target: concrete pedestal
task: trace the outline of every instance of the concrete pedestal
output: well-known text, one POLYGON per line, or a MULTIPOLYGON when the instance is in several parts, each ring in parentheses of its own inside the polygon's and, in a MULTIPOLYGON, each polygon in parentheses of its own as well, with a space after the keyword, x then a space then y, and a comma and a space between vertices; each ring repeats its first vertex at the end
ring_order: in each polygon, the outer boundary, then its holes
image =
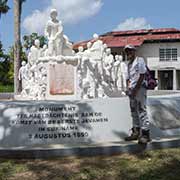
MULTIPOLYGON (((14 101, 0 102, 0 149, 12 150, 25 149, 36 149, 40 150, 48 147, 52 150, 55 145, 61 146, 61 148, 66 155, 65 150, 67 147, 71 148, 73 154, 73 147, 80 147, 85 146, 89 147, 98 145, 100 147, 109 144, 123 143, 124 137, 128 135, 131 127, 131 118, 129 106, 129 101, 127 97, 122 97, 120 98, 98 99, 83 101, 14 101)), ((172 138, 180 134, 180 96, 176 95, 152 96, 148 98, 148 112, 151 124, 151 138, 157 141, 163 138, 172 138)))

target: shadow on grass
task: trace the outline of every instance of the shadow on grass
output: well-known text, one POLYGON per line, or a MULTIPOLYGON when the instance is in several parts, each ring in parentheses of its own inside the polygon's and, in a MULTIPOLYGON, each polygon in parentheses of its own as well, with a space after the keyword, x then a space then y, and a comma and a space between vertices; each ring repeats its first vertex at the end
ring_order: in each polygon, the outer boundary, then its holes
POLYGON ((43 160, 39 159, 33 160, 17 160, 12 164, 19 165, 25 164, 26 168, 25 173, 16 174, 9 179, 14 180, 18 180, 21 174, 21 179, 26 180, 40 180, 44 179, 49 180, 179 180, 180 174, 180 149, 170 149, 168 150, 163 150, 146 152, 141 154, 132 155, 128 154, 109 156, 85 157, 81 158, 77 157, 72 157, 55 159, 43 160))

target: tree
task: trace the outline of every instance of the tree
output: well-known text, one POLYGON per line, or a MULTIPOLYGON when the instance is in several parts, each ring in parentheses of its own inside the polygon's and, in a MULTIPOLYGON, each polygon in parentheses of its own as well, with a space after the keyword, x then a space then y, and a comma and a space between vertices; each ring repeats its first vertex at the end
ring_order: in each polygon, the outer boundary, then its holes
POLYGON ((20 83, 18 79, 18 72, 20 67, 21 61, 20 56, 21 48, 20 33, 21 35, 20 27, 21 21, 22 5, 24 1, 25 3, 25 0, 14 0, 14 42, 15 40, 14 45, 14 90, 15 92, 13 93, 18 94, 21 90, 21 88, 20 83))
POLYGON ((33 45, 35 40, 38 39, 39 39, 40 43, 40 46, 42 49, 43 45, 47 44, 47 39, 42 35, 38 35, 37 33, 33 33, 30 35, 25 35, 23 38, 24 43, 23 41, 23 47, 27 50, 29 50, 32 46, 33 45))
POLYGON ((0 83, 4 85, 11 84, 12 84, 12 82, 9 77, 8 73, 10 69, 11 65, 13 65, 13 61, 10 61, 10 57, 9 54, 5 54, 4 51, 3 46, 0 40, 0 83))
POLYGON ((6 14, 10 8, 9 7, 7 4, 8 0, 0 0, 0 19, 2 14, 6 14))
MULTIPOLYGON (((8 82, 11 84, 15 83, 14 82, 14 49, 15 48, 11 47, 10 48, 7 55, 8 55, 10 63, 9 64, 9 70, 7 76, 8 74, 8 82)), ((23 50, 22 46, 20 49, 20 57, 21 61, 26 61, 27 63, 27 57, 24 51, 23 50)))

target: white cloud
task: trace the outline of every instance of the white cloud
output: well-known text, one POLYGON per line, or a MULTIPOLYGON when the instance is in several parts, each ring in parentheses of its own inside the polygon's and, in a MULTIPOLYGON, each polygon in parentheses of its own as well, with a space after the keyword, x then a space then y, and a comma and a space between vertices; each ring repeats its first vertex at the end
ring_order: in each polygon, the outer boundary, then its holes
POLYGON ((28 33, 37 32, 42 34, 46 23, 49 18, 49 13, 51 8, 56 8, 59 14, 59 19, 61 19, 64 25, 65 24, 70 24, 77 23, 82 20, 86 18, 94 15, 97 13, 98 13, 102 6, 102 0, 51 0, 50 6, 46 8, 40 12, 39 10, 35 10, 32 14, 26 17, 23 21, 23 26, 28 33))
POLYGON ((134 18, 133 17, 126 19, 126 20, 118 25, 114 30, 131 30, 144 29, 148 29, 152 28, 150 24, 149 25, 146 19, 142 17, 138 18, 134 18))

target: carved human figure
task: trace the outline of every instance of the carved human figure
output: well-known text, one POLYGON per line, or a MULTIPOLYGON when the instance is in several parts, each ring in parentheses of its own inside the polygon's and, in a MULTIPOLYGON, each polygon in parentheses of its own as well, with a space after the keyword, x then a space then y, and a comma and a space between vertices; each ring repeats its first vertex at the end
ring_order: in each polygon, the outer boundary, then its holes
POLYGON ((39 39, 35 39, 34 44, 35 46, 39 51, 40 47, 40 40, 39 39))
POLYGON ((87 44, 87 48, 84 52, 84 56, 86 56, 89 60, 91 57, 91 51, 92 43, 89 41, 87 44))
POLYGON ((117 55, 115 56, 116 62, 114 64, 114 68, 116 80, 116 87, 123 92, 124 91, 125 93, 126 87, 126 79, 127 73, 126 75, 127 71, 127 66, 125 62, 124 63, 123 58, 121 55, 117 55))
POLYGON ((77 55, 81 57, 83 56, 83 52, 84 50, 83 46, 79 46, 78 49, 77 55))
POLYGON ((43 63, 40 63, 38 67, 39 74, 38 78, 39 90, 37 96, 38 99, 40 100, 44 100, 46 96, 47 82, 47 71, 45 66, 43 66, 43 63))
MULTIPOLYGON (((125 61, 121 61, 121 65, 122 79, 122 90, 125 91, 126 91, 127 87, 126 81, 127 73, 127 65, 125 61)), ((122 59, 122 56, 121 57, 122 59)))
POLYGON ((98 98, 106 98, 107 96, 104 91, 103 86, 99 86, 98 91, 97 89, 98 94, 98 98))
POLYGON ((111 50, 112 49, 108 48, 106 49, 106 53, 103 60, 103 66, 104 74, 103 78, 104 76, 104 81, 110 86, 108 87, 113 87, 113 77, 112 73, 113 75, 112 71, 113 67, 114 59, 113 55, 111 54, 111 50))
POLYGON ((106 49, 108 48, 107 44, 104 43, 103 46, 103 60, 105 58, 106 54, 106 49))
POLYGON ((122 73, 121 68, 122 56, 116 55, 115 56, 115 61, 113 67, 113 75, 114 79, 113 77, 115 83, 115 87, 119 90, 123 89, 122 88, 122 73))
POLYGON ((82 98, 85 99, 89 99, 90 98, 89 93, 90 95, 89 91, 90 93, 89 89, 90 91, 90 85, 89 81, 83 81, 83 89, 82 98))
POLYGON ((72 55, 75 56, 76 54, 75 50, 72 50, 72 55))
POLYGON ((95 68, 95 76, 97 81, 101 82, 103 73, 102 66, 103 48, 104 50, 103 43, 100 39, 99 41, 99 36, 96 34, 93 35, 94 41, 93 45, 92 43, 91 51, 92 63, 94 60, 95 68))
POLYGON ((106 49, 106 54, 103 60, 103 67, 105 71, 105 74, 109 76, 111 76, 112 69, 114 61, 113 55, 111 53, 111 49, 109 48, 106 49))
POLYGON ((83 80, 84 76, 83 78, 82 65, 82 60, 83 56, 84 52, 83 54, 84 48, 81 46, 78 47, 78 53, 77 51, 76 55, 78 58, 77 74, 78 82, 78 93, 80 98, 83 98, 83 87, 82 86, 83 80))
POLYGON ((67 35, 63 35, 63 37, 65 41, 64 40, 65 45, 71 49, 72 49, 72 44, 69 40, 68 36, 67 35))
POLYGON ((96 94, 97 89, 96 88, 96 84, 98 83, 95 71, 99 69, 95 69, 97 68, 97 62, 93 59, 92 55, 91 46, 92 48, 92 43, 90 42, 87 43, 87 48, 84 52, 84 56, 83 61, 84 66, 83 67, 87 70, 86 73, 86 79, 84 81, 86 82, 87 81, 89 82, 88 95, 89 98, 95 98, 97 93, 96 94))
POLYGON ((36 59, 33 52, 34 52, 35 48, 35 46, 32 46, 30 49, 29 53, 28 54, 28 62, 31 66, 32 65, 35 63, 36 59))
POLYGON ((38 62, 40 57, 41 57, 42 48, 40 46, 40 40, 38 39, 37 38, 34 42, 34 47, 35 45, 34 51, 35 52, 33 52, 36 60, 35 61, 34 65, 37 65, 38 62))
POLYGON ((45 29, 45 35, 48 39, 48 45, 49 55, 52 56, 62 55, 63 45, 63 40, 64 42, 63 35, 63 27, 61 21, 58 20, 57 17, 58 14, 56 9, 52 9, 50 13, 50 18, 51 18, 48 22, 45 29))
POLYGON ((72 56, 73 54, 73 45, 69 40, 68 36, 67 35, 63 35, 63 44, 62 55, 65 56, 72 56))
POLYGON ((22 61, 22 65, 20 69, 19 70, 18 79, 21 80, 22 84, 22 89, 21 93, 22 97, 23 97, 27 98, 29 95, 31 87, 29 83, 31 78, 30 75, 30 64, 29 64, 24 61, 22 61))
POLYGON ((78 65, 77 71, 78 70, 80 73, 82 70, 82 59, 84 55, 84 51, 83 53, 84 49, 83 46, 79 46, 78 49, 78 51, 76 55, 77 55, 79 60, 78 65))
POLYGON ((27 68, 25 68, 26 62, 24 61, 22 61, 21 66, 20 70, 19 68, 18 79, 20 80, 25 79, 25 75, 26 73, 25 69, 27 68))
POLYGON ((96 60, 101 59, 102 58, 103 50, 103 43, 99 38, 98 34, 95 33, 93 36, 94 42, 92 45, 91 50, 93 54, 92 54, 96 60))
POLYGON ((46 43, 44 46, 43 44, 43 48, 41 50, 40 56, 43 57, 47 57, 49 55, 48 52, 48 47, 46 43))
POLYGON ((22 61, 21 66, 20 70, 19 68, 18 78, 21 82, 22 80, 22 89, 24 89, 25 88, 29 77, 28 76, 28 70, 26 64, 26 62, 24 61, 22 61))
POLYGON ((41 54, 40 42, 39 39, 37 39, 34 41, 34 45, 30 48, 30 51, 28 55, 28 61, 31 66, 35 65, 38 61, 39 58, 41 54))
POLYGON ((28 84, 26 88, 27 89, 29 93, 28 94, 30 99, 36 100, 37 95, 39 90, 39 87, 37 81, 35 81, 35 79, 34 72, 30 70, 29 79, 28 84))
POLYGON ((92 77, 93 80, 95 77, 94 75, 95 71, 94 73, 96 63, 95 62, 92 58, 92 50, 91 52, 92 43, 90 42, 87 43, 87 48, 84 52, 83 61, 85 67, 86 65, 87 71, 87 75, 88 77, 92 77))

